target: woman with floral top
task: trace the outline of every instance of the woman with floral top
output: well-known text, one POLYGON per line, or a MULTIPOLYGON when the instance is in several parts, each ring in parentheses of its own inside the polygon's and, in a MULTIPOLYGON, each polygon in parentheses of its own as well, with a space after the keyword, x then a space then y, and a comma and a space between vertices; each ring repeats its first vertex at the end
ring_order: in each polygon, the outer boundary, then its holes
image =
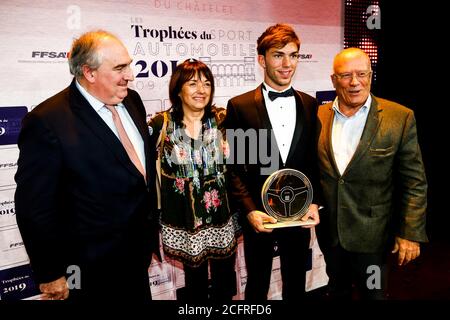
POLYGON ((176 67, 170 80, 169 93, 172 108, 153 117, 148 126, 154 137, 159 137, 157 146, 161 167, 160 181, 161 185, 161 229, 163 247, 165 254, 183 263, 185 275, 186 300, 203 301, 210 299, 214 301, 230 300, 235 293, 236 286, 235 269, 235 253, 239 228, 229 209, 226 187, 224 159, 229 155, 229 150, 221 124, 225 116, 225 109, 212 106, 214 91, 214 79, 211 71, 203 62, 192 59, 188 59, 176 67), (208 261, 210 266, 211 291, 208 293, 208 261))

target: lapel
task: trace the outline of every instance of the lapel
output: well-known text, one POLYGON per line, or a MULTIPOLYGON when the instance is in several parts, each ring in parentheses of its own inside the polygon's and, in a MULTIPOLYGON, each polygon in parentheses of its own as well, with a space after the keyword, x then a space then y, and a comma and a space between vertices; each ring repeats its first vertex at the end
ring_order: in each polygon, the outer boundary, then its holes
POLYGON ((256 105, 257 114, 258 120, 258 127, 256 128, 272 129, 270 119, 268 115, 266 106, 262 92, 262 85, 261 85, 257 88, 256 88, 254 97, 256 105))
POLYGON ((294 89, 295 94, 296 106, 296 121, 294 133, 291 144, 287 159, 286 160, 286 164, 290 161, 294 154, 298 145, 305 123, 306 120, 304 114, 304 109, 303 100, 300 94, 300 93, 295 90, 294 89))
POLYGON ((325 150, 328 157, 330 163, 333 168, 334 172, 339 176, 340 176, 338 168, 335 160, 334 153, 332 146, 332 127, 334 119, 335 114, 333 108, 332 109, 333 103, 330 103, 327 107, 327 111, 325 119, 324 118, 325 122, 322 125, 322 130, 324 130, 325 143, 322 145, 324 145, 326 150, 325 150))
MULTIPOLYGON (((138 176, 142 176, 138 169, 134 165, 129 158, 123 146, 120 141, 113 132, 90 105, 76 87, 74 79, 70 86, 70 91, 69 96, 70 105, 74 113, 105 145, 126 168, 133 174, 138 176)), ((137 126, 136 120, 133 118, 137 126)))
MULTIPOLYGON (((254 97, 256 106, 257 120, 257 126, 254 128, 258 130, 261 129, 266 130, 266 152, 271 152, 272 148, 272 143, 274 144, 278 153, 278 157, 280 157, 279 152, 278 146, 274 134, 272 138, 272 127, 262 92, 262 83, 255 91, 255 95, 254 97)), ((259 138, 259 131, 257 134, 259 138)), ((260 144, 262 142, 257 142, 260 144)))
POLYGON ((381 121, 381 116, 378 115, 382 110, 375 98, 372 94, 372 101, 371 105, 365 126, 359 143, 352 158, 351 159, 343 175, 344 176, 349 172, 354 165, 358 162, 367 151, 378 129, 379 125, 381 121))

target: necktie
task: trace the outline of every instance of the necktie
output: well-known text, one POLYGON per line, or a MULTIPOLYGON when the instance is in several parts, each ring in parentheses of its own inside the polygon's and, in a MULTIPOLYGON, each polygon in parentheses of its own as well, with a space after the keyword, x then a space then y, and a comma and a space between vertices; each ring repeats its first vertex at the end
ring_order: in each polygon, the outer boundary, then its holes
POLYGON ((136 167, 141 173, 144 177, 146 179, 145 169, 142 165, 134 148, 124 128, 119 115, 117 111, 114 106, 108 105, 104 105, 112 114, 112 118, 118 132, 120 140, 128 155, 130 159, 136 167))
POLYGON ((294 95, 294 91, 292 87, 291 88, 287 90, 282 92, 278 92, 270 91, 269 90, 268 95, 271 101, 272 101, 279 97, 287 97, 292 96, 294 95))

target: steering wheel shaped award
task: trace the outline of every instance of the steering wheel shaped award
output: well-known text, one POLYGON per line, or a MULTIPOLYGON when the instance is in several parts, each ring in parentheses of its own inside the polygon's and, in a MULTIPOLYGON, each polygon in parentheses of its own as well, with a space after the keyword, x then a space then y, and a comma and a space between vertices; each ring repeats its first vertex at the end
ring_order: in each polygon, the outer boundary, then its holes
POLYGON ((265 224, 265 228, 273 228, 291 226, 296 226, 304 224, 300 220, 307 212, 312 201, 313 193, 312 185, 307 177, 300 171, 293 169, 283 169, 275 172, 267 178, 263 186, 261 194, 263 205, 267 214, 279 220, 277 224, 265 224))

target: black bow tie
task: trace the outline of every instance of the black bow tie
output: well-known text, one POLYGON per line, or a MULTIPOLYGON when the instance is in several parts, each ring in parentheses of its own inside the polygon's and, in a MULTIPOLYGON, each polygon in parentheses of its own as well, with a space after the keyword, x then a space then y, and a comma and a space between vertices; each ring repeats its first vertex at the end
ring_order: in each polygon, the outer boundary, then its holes
POLYGON ((280 97, 289 97, 294 95, 294 91, 292 87, 291 88, 283 92, 278 92, 270 91, 269 90, 268 95, 271 101, 273 101, 277 98, 280 97))

